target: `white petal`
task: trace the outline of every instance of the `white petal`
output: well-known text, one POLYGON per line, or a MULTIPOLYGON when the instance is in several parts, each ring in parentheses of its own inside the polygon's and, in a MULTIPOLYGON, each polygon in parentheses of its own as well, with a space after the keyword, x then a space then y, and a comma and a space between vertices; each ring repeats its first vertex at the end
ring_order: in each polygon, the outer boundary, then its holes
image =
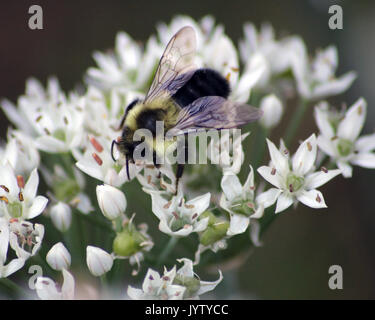
POLYGON ((43 136, 41 136, 37 138, 36 137, 35 143, 36 147, 41 150, 47 152, 53 153, 57 153, 69 151, 69 149, 66 144, 62 141, 51 136, 47 135, 43 136))
POLYGON ((26 183, 23 192, 23 194, 26 199, 33 199, 36 195, 37 190, 39 182, 39 177, 37 171, 37 169, 34 169, 31 173, 29 178, 26 183))
POLYGON ((17 258, 12 260, 7 264, 8 265, 2 266, 0 264, 0 269, 2 269, 1 271, 0 278, 2 277, 6 278, 20 269, 24 266, 26 260, 22 258, 17 258))
POLYGON ((300 202, 312 208, 325 208, 327 207, 325 203, 324 198, 321 192, 317 190, 313 190, 307 191, 303 190, 299 196, 297 198, 300 202))
POLYGON ((193 263, 190 259, 184 258, 180 258, 182 259, 177 259, 178 262, 183 263, 184 263, 182 267, 177 270, 177 274, 182 275, 188 277, 194 277, 193 264, 193 263))
POLYGON ((341 93, 347 90, 356 78, 357 76, 355 72, 348 72, 339 78, 319 84, 312 90, 312 95, 311 93, 312 98, 316 99, 324 97, 336 95, 341 93))
POLYGON ((44 210, 48 202, 48 200, 46 197, 42 196, 37 196, 34 200, 32 206, 29 208, 27 216, 27 219, 31 219, 41 214, 44 210))
POLYGON ((329 123, 328 114, 329 110, 328 109, 328 104, 327 102, 323 102, 321 103, 315 107, 314 112, 315 120, 320 131, 324 137, 330 138, 334 136, 334 131, 332 126, 330 122, 329 123))
POLYGON ((364 152, 373 151, 371 150, 375 149, 375 133, 373 134, 371 134, 362 136, 356 141, 355 146, 356 150, 357 150, 360 152, 364 152))
POLYGON ((338 161, 337 164, 338 168, 341 170, 342 174, 345 178, 349 178, 352 177, 352 167, 346 162, 342 161, 338 161))
POLYGON ((333 170, 329 170, 328 172, 324 172, 322 171, 313 173, 307 176, 305 180, 305 187, 308 189, 313 189, 318 188, 326 183, 338 175, 341 174, 341 170, 337 169, 333 170))
POLYGON ((57 290, 55 282, 49 278, 43 277, 38 277, 35 286, 38 297, 43 300, 61 300, 62 298, 62 294, 57 290))
MULTIPOLYGON (((288 173, 290 171, 289 168, 289 162, 287 158, 281 153, 271 141, 267 139, 267 142, 270 155, 273 166, 276 168, 276 171, 283 175, 288 173)), ((259 168, 258 171, 259 173, 259 168)))
POLYGON ((242 194, 242 186, 240 182, 238 177, 234 174, 232 174, 228 172, 228 173, 224 174, 221 181, 221 187, 226 197, 229 201, 233 201, 234 199, 242 194))
POLYGON ((194 212, 198 213, 199 214, 205 211, 208 207, 210 202, 211 195, 209 192, 205 194, 197 197, 191 200, 186 202, 186 205, 194 205, 194 212))
POLYGON ((242 190, 243 196, 247 193, 251 193, 250 194, 253 198, 254 192, 254 187, 255 189, 254 180, 254 172, 252 167, 250 164, 250 171, 242 190))
POLYGON ((375 168, 375 154, 373 153, 368 152, 366 153, 359 153, 354 156, 351 160, 350 162, 353 164, 366 168, 375 168))
POLYGON ((261 205, 265 208, 267 208, 273 205, 274 204, 281 193, 282 192, 280 189, 272 188, 262 193, 257 196, 256 201, 259 205, 261 205))
POLYGON ((334 158, 336 154, 336 150, 330 138, 326 138, 325 136, 320 135, 319 137, 318 135, 317 141, 318 147, 325 153, 331 157, 334 158))
POLYGON ((129 285, 127 291, 127 295, 128 295, 130 299, 135 300, 142 300, 143 297, 144 299, 144 294, 142 290, 141 289, 133 288, 133 287, 129 285))
POLYGON ((284 193, 283 193, 279 195, 277 202, 276 209, 275 213, 278 213, 285 210, 293 204, 293 200, 292 196, 288 195, 287 195, 284 193))
POLYGON ((250 222, 250 218, 240 214, 232 214, 230 218, 230 225, 227 232, 227 235, 231 236, 245 232, 250 222))
POLYGON ((300 175, 304 175, 311 170, 313 166, 316 159, 317 152, 317 148, 316 137, 314 133, 309 138, 302 143, 297 150, 297 151, 293 157, 292 163, 293 165, 293 170, 296 174, 300 175))
POLYGON ((346 112, 345 117, 340 123, 337 130, 337 135, 341 138, 347 139, 351 141, 355 141, 359 135, 362 129, 365 120, 366 114, 367 105, 366 101, 362 98, 361 98, 356 101, 354 105, 350 107, 348 111, 346 112))
POLYGON ((7 257, 7 253, 9 244, 9 228, 8 221, 4 218, 0 218, 0 265, 3 265, 5 262, 7 257))
POLYGON ((74 298, 75 282, 74 278, 71 273, 70 274, 67 270, 63 269, 63 275, 64 281, 62 287, 62 296, 64 300, 73 300, 74 298))
POLYGON ((155 284, 158 284, 160 281, 160 277, 159 273, 154 270, 149 268, 144 279, 144 281, 142 287, 143 290, 146 294, 148 291, 150 286, 151 287, 155 287, 155 284))
POLYGON ((274 185, 276 187, 280 189, 284 188, 283 184, 282 186, 282 181, 283 181, 279 173, 276 169, 266 166, 263 166, 257 169, 257 170, 260 175, 266 180, 270 183, 274 185))
POLYGON ((200 281, 200 287, 197 293, 197 296, 201 295, 209 291, 211 291, 215 289, 215 288, 222 280, 223 278, 222 273, 219 269, 219 279, 215 281, 211 282, 205 281, 200 281))

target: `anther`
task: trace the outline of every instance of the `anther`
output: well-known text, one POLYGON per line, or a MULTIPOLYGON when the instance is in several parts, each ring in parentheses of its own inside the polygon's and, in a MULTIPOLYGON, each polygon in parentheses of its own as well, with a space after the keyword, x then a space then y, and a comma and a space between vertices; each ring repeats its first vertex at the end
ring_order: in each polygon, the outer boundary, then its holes
POLYGON ((337 137, 339 136, 333 136, 331 139, 331 141, 333 141, 339 138, 337 137))
POLYGON ((238 72, 239 70, 239 68, 235 67, 231 67, 231 70, 234 72, 238 72))
POLYGON ((63 120, 66 126, 67 124, 68 126, 68 119, 64 116, 63 120))
POLYGON ((48 135, 52 134, 51 133, 47 128, 44 128, 44 132, 48 135))
POLYGON ((160 181, 160 187, 165 190, 168 188, 160 181))
POLYGON ((328 173, 328 172, 327 168, 323 167, 321 167, 321 171, 325 172, 323 173, 328 173))
POLYGON ((361 115, 362 113, 362 108, 360 105, 358 108, 358 115, 361 115))
POLYGON ((103 147, 94 137, 90 137, 90 141, 93 146, 95 149, 95 150, 99 152, 99 153, 103 151, 103 147))
POLYGON ((319 204, 321 201, 321 199, 318 193, 316 199, 316 200, 319 204))
POLYGON ((187 209, 191 209, 195 207, 193 204, 186 204, 184 205, 187 209))
POLYGON ((225 77, 228 82, 230 81, 231 73, 230 72, 225 76, 227 77, 225 77))
POLYGON ((289 190, 292 194, 293 190, 293 186, 291 183, 289 186, 289 190))
POLYGON ((180 219, 179 218, 178 214, 174 211, 173 210, 172 214, 176 219, 180 219))
POLYGON ((308 151, 312 151, 312 146, 310 142, 307 142, 307 145, 308 151))
POLYGON ((9 189, 5 186, 4 185, 0 185, 0 189, 1 188, 5 191, 9 193, 9 189))
POLYGON ((39 115, 36 119, 35 121, 38 122, 42 119, 42 115, 39 115))
POLYGON ((7 205, 9 202, 8 198, 4 196, 0 196, 0 201, 4 201, 7 205))
POLYGON ((103 163, 102 159, 95 153, 92 153, 92 156, 96 162, 97 162, 100 167, 103 163))
POLYGON ((276 168, 272 168, 271 173, 271 175, 275 175, 276 173, 276 168))
POLYGON ((164 209, 168 209, 170 206, 172 202, 170 201, 166 203, 163 207, 164 209))
POLYGON ((249 208, 254 209, 254 204, 250 202, 248 202, 247 205, 249 208))
POLYGON ((197 218, 198 214, 196 212, 194 215, 193 213, 192 219, 193 219, 197 218))
POLYGON ((22 175, 17 175, 16 180, 17 178, 17 183, 19 188, 24 188, 25 184, 24 179, 22 175))
POLYGON ((147 183, 150 184, 151 182, 151 177, 149 174, 147 177, 147 183))
POLYGON ((22 192, 19 192, 18 196, 20 201, 22 201, 20 202, 24 201, 24 197, 22 192))
POLYGON ((149 277, 149 280, 154 280, 153 276, 151 274, 149 277))

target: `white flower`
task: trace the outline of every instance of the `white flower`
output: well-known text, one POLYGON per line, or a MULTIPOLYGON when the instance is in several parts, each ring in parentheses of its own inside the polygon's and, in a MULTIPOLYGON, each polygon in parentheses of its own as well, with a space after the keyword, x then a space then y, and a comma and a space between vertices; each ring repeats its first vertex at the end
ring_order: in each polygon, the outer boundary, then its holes
POLYGON ((336 47, 331 46, 324 50, 318 52, 314 60, 310 64, 305 46, 304 45, 300 45, 298 50, 291 51, 292 70, 295 78, 299 94, 306 100, 313 100, 342 93, 348 89, 356 77, 355 72, 349 72, 338 78, 336 78, 335 74, 338 64, 338 56, 336 47))
POLYGON ((188 235, 193 232, 200 232, 206 229, 208 222, 208 218, 206 218, 199 220, 199 216, 208 208, 210 201, 211 194, 209 193, 204 194, 186 202, 182 194, 179 193, 168 201, 162 197, 162 195, 158 192, 144 190, 152 195, 152 211, 160 219, 159 228, 161 231, 172 236, 176 236, 183 237, 188 235))
POLYGON ((113 265, 113 259, 112 255, 111 255, 102 249, 97 247, 91 246, 87 246, 86 253, 86 259, 87 265, 91 273, 95 276, 100 276, 111 270, 111 269, 113 265))
POLYGON ((242 145, 242 141, 251 133, 246 133, 241 135, 241 129, 235 129, 229 130, 223 129, 225 130, 221 130, 219 139, 212 139, 208 147, 207 155, 213 164, 218 164, 222 168, 224 173, 227 172, 237 174, 239 173, 244 160, 244 154, 242 145))
POLYGON ((0 164, 0 216, 4 216, 10 218, 32 219, 42 213, 47 205, 48 199, 42 196, 36 196, 39 180, 37 169, 34 169, 31 173, 25 185, 22 175, 15 176, 13 169, 9 164, 2 166, 0 164))
POLYGON ((0 217, 0 278, 5 278, 14 273, 23 267, 26 259, 20 258, 13 259, 7 264, 5 264, 7 259, 7 255, 9 244, 9 239, 10 233, 8 220, 0 217))
POLYGON ((192 261, 184 257, 183 259, 176 260, 184 265, 177 271, 175 265, 169 272, 166 268, 162 277, 159 273, 151 269, 148 270, 141 289, 139 289, 129 286, 127 292, 129 297, 134 300, 171 300, 194 299, 198 299, 200 295, 212 290, 221 282, 222 278, 221 270, 219 272, 220 276, 218 280, 213 282, 203 281, 197 278, 193 270, 193 265, 192 261))
POLYGON ((166 163, 158 169, 154 166, 150 166, 148 165, 144 166, 143 171, 139 173, 136 177, 145 190, 165 192, 166 193, 174 194, 176 190, 175 191, 176 185, 176 178, 172 167, 169 163, 166 163))
POLYGON ((58 202, 58 203, 52 206, 50 210, 50 216, 53 223, 56 228, 62 232, 66 231, 70 228, 72 217, 71 209, 68 205, 63 202, 58 202))
POLYGON ((260 104, 260 108, 263 112, 263 115, 259 121, 266 129, 270 129, 274 127, 280 122, 283 112, 283 107, 281 102, 275 95, 271 94, 266 96, 261 100, 260 104))
POLYGON ((234 174, 227 173, 223 175, 221 182, 221 186, 223 193, 220 199, 220 205, 222 208, 230 213, 230 225, 227 234, 229 235, 233 235, 245 232, 250 222, 250 218, 258 218, 262 217, 264 209, 263 205, 258 206, 255 200, 254 192, 255 188, 254 181, 254 174, 253 169, 250 165, 250 172, 244 185, 242 186, 238 177, 234 174))
POLYGON ((87 74, 87 82, 104 90, 109 90, 115 88, 125 88, 128 90, 146 90, 145 86, 149 83, 151 77, 160 58, 161 54, 159 46, 157 45, 155 37, 151 37, 148 41, 143 51, 141 46, 136 42, 125 32, 119 32, 116 37, 115 51, 108 53, 95 52, 93 56, 98 66, 97 68, 89 68, 87 74))
POLYGON ((41 246, 44 235, 44 226, 40 224, 33 224, 27 221, 20 221, 17 219, 11 219, 9 228, 10 232, 9 237, 9 243, 12 248, 15 252, 18 257, 26 260, 37 253, 41 246))
POLYGON ((249 23, 244 25, 244 39, 239 42, 239 49, 242 61, 246 64, 250 64, 250 62, 257 55, 261 61, 262 71, 260 80, 256 83, 256 87, 265 87, 268 83, 271 77, 275 75, 278 75, 286 71, 290 66, 290 61, 289 48, 284 44, 284 40, 276 42, 273 27, 269 24, 263 24, 258 32, 253 24, 249 23))
POLYGON ((71 261, 71 255, 63 244, 64 243, 58 242, 60 243, 55 244, 49 251, 46 256, 46 260, 48 263, 54 270, 61 271, 64 269, 68 269, 70 267, 71 261))
POLYGON ((326 206, 323 196, 316 188, 321 186, 339 174, 340 170, 329 170, 324 169, 319 172, 313 172, 317 153, 317 145, 315 133, 301 144, 291 161, 285 153, 280 152, 272 142, 267 139, 268 148, 270 153, 272 164, 271 166, 263 166, 257 169, 263 178, 276 187, 268 190, 257 197, 257 202, 262 204, 266 207, 271 206, 277 199, 276 213, 283 211, 297 201, 301 202, 307 206, 314 208, 325 208, 326 206))
POLYGON ((124 193, 116 188, 109 185, 98 185, 96 188, 96 192, 99 205, 102 212, 105 217, 111 220, 115 219, 125 212, 127 203, 124 193))
POLYGON ((36 79, 27 80, 26 88, 26 94, 19 99, 17 107, 8 101, 3 101, 2 106, 4 111, 9 119, 20 129, 24 132, 35 138, 35 144, 38 149, 48 152, 56 153, 59 152, 67 152, 80 146, 83 135, 83 119, 82 98, 72 93, 68 98, 62 92, 56 79, 49 79, 46 91, 36 79))
POLYGON ((22 175, 29 175, 31 171, 35 168, 39 166, 40 158, 39 153, 35 146, 33 139, 26 134, 21 131, 15 130, 8 130, 8 143, 3 151, 0 150, 1 162, 4 166, 8 162, 14 169, 15 173, 22 175))
POLYGON ((45 277, 38 277, 35 286, 38 297, 43 300, 74 300, 75 282, 74 277, 67 270, 63 269, 62 271, 63 277, 63 283, 60 291, 57 289, 57 285, 52 279, 45 277))
POLYGON ((357 165, 366 168, 375 168, 375 134, 371 134, 360 137, 359 136, 365 122, 367 105, 366 101, 361 97, 348 109, 343 117, 329 110, 327 104, 320 104, 315 109, 315 119, 321 133, 317 140, 319 148, 331 158, 342 172, 343 176, 348 178, 352 176, 352 168, 350 164, 357 165))
MULTIPOLYGON (((113 142, 102 137, 89 136, 86 145, 86 150, 83 155, 75 154, 77 161, 76 165, 80 170, 93 177, 107 184, 118 187, 128 181, 126 170, 126 167, 122 161, 121 157, 116 163, 112 158, 111 153, 111 143, 113 142)), ((129 171, 130 179, 133 179, 142 168, 135 164, 129 162, 129 171)), ((119 152, 116 152, 115 158, 119 157, 119 152)))

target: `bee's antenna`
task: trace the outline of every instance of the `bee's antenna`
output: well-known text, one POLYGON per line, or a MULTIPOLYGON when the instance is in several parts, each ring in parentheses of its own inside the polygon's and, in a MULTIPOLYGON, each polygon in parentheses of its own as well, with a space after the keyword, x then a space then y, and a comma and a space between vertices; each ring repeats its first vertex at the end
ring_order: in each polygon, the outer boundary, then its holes
POLYGON ((127 154, 126 157, 126 169, 128 180, 130 181, 129 166, 129 159, 127 154))
POLYGON ((115 161, 116 163, 116 160, 113 154, 113 149, 115 144, 117 147, 118 143, 116 140, 113 140, 111 146, 111 156, 114 162, 115 161))

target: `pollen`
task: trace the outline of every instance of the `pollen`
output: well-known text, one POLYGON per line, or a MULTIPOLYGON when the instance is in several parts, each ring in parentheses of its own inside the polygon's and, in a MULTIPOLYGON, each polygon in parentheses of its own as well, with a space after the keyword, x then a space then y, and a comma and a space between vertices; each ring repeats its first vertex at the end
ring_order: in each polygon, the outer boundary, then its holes
POLYGON ((230 72, 226 75, 225 79, 229 82, 231 77, 231 73, 230 72))
POLYGON ((102 159, 95 153, 92 153, 92 156, 96 162, 97 162, 100 167, 103 163, 102 159))
POLYGON ((307 142, 307 145, 308 151, 312 151, 312 146, 310 142, 307 142))
POLYGON ((90 137, 90 141, 93 146, 97 152, 98 151, 100 154, 103 150, 103 147, 94 137, 90 137))
POLYGON ((24 179, 22 175, 17 175, 17 183, 19 188, 24 188, 25 184, 24 179))
POLYGON ((0 189, 1 188, 5 191, 9 193, 9 189, 5 186, 4 185, 0 185, 0 189))
POLYGON ((163 207, 164 209, 168 209, 171 205, 172 202, 170 201, 166 203, 163 207))
POLYGON ((24 201, 24 197, 22 192, 19 192, 18 197, 21 202, 24 201))
POLYGON ((0 196, 0 201, 4 201, 7 205, 9 202, 8 198, 4 196, 0 196))

